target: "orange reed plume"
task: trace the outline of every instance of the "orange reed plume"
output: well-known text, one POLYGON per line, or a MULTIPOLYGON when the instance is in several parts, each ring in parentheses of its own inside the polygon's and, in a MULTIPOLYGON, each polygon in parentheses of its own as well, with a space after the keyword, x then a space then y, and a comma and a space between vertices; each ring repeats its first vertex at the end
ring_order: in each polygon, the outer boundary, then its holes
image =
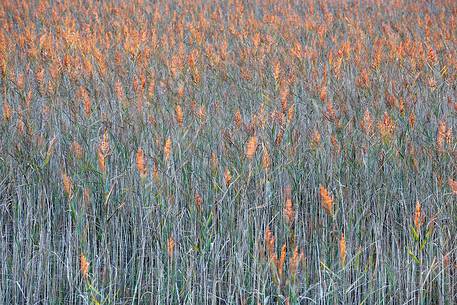
POLYGON ((289 226, 292 225, 293 222, 295 217, 295 213, 292 200, 291 197, 291 190, 290 186, 288 186, 285 191, 286 195, 285 196, 286 198, 283 211, 286 221, 289 226))
POLYGON ((267 148, 264 144, 263 148, 262 165, 263 168, 266 172, 270 167, 271 163, 269 153, 267 148))
POLYGON ((97 151, 98 161, 98 165, 101 172, 104 173, 106 172, 105 156, 102 151, 103 150, 99 149, 97 151))
POLYGON ((206 117, 206 111, 204 106, 200 106, 197 111, 197 117, 201 120, 199 121, 204 121, 206 117))
POLYGON ((320 90, 320 99, 323 103, 324 102, 327 100, 327 87, 324 85, 323 85, 320 90))
POLYGON ((420 229, 422 222, 422 218, 423 218, 421 210, 421 205, 419 201, 417 201, 416 204, 414 216, 414 224, 418 233, 420 230, 420 229))
POLYGON ((82 253, 80 256, 80 270, 83 277, 86 281, 88 279, 89 269, 89 263, 85 256, 82 253))
POLYGON ((64 191, 68 198, 71 198, 73 194, 73 184, 71 179, 66 173, 62 173, 62 179, 64 191))
POLYGON ((331 216, 333 215, 333 199, 326 188, 324 186, 320 185, 319 190, 320 196, 321 198, 322 206, 328 215, 331 216))
POLYGON ((341 151, 341 147, 338 141, 336 134, 332 134, 331 136, 332 152, 336 154, 337 155, 339 155, 341 151))
POLYGON ((427 56, 430 63, 433 65, 436 63, 436 54, 435 52, 431 47, 428 52, 428 56, 427 56))
POLYGON ((454 180, 450 178, 448 178, 448 184, 450 188, 453 193, 453 194, 457 195, 457 181, 454 180))
POLYGON ((232 178, 230 171, 228 168, 225 168, 224 175, 224 179, 226 187, 228 187, 230 185, 232 178))
POLYGON ((394 134, 395 130, 395 124, 393 120, 388 114, 387 112, 384 112, 383 120, 379 122, 378 123, 378 128, 383 141, 387 143, 391 140, 394 134))
POLYGON ((276 261, 276 265, 278 273, 279 278, 283 277, 282 276, 285 260, 286 259, 287 249, 286 244, 283 244, 282 249, 281 247, 281 252, 279 260, 276 261))
POLYGON ((175 108, 175 114, 176 120, 179 126, 182 127, 183 123, 183 112, 181 107, 178 103, 175 108))
POLYGON ((203 201, 203 199, 201 195, 197 192, 196 192, 194 196, 194 198, 195 204, 198 210, 201 210, 202 205, 203 201))
POLYGON ((211 154, 210 160, 210 164, 211 170, 214 174, 215 173, 217 172, 219 163, 218 158, 216 152, 213 151, 211 154))
POLYGON ((323 114, 326 119, 331 122, 337 122, 337 115, 332 103, 329 101, 326 102, 326 108, 324 112, 323 110, 323 114))
POLYGON ((140 147, 139 147, 136 153, 136 163, 137 169, 142 179, 146 177, 147 173, 147 162, 146 162, 143 149, 140 147))
POLYGON ((438 125, 437 137, 436 144, 438 152, 443 152, 444 150, 445 144, 449 145, 452 143, 453 139, 452 127, 448 127, 445 121, 441 120, 438 125))
POLYGON ((248 160, 252 160, 255 154, 257 147, 257 137, 255 136, 251 136, 246 145, 246 155, 248 159, 248 160))
POLYGON ((6 100, 3 103, 3 117, 5 121, 9 121, 11 119, 12 115, 12 113, 11 108, 9 104, 6 100))
POLYGON ((110 151, 109 136, 107 131, 105 131, 103 135, 102 139, 99 145, 98 152, 98 162, 100 170, 104 173, 106 170, 105 160, 108 155, 109 155, 110 151))
POLYGON ((278 146, 282 143, 282 138, 283 140, 284 133, 283 129, 280 129, 275 139, 275 145, 278 146))
POLYGON ((413 129, 415 125, 416 118, 414 113, 412 112, 411 112, 408 119, 410 128, 413 129))
POLYGON ((168 255, 171 259, 173 257, 175 245, 175 242, 172 236, 170 236, 167 241, 167 249, 168 255))
POLYGON ((165 161, 168 161, 170 157, 172 148, 172 141, 170 137, 166 139, 164 146, 164 151, 165 161))
POLYGON ((344 233, 342 233, 339 242, 339 246, 340 262, 342 266, 344 266, 346 262, 346 242, 344 233))
POLYGON ((79 95, 81 99, 83 102, 84 112, 86 117, 90 117, 91 113, 91 102, 90 97, 86 89, 82 86, 81 86, 79 90, 79 95))
POLYGON ((265 244, 268 256, 271 258, 274 256, 275 256, 275 238, 272 232, 269 227, 268 225, 265 230, 265 235, 264 240, 265 238, 265 244))
POLYGON ((303 257, 303 253, 299 253, 297 245, 294 250, 291 258, 289 261, 289 270, 291 274, 294 277, 296 275, 298 267, 299 262, 301 261, 303 257))

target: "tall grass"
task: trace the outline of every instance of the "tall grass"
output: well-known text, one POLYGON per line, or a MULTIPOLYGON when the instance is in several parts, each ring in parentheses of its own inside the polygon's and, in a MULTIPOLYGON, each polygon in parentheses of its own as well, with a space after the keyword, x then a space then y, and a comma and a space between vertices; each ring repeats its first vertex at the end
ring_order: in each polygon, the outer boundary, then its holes
POLYGON ((0 304, 453 304, 457 301, 457 143, 453 135, 457 125, 457 6, 455 1, 247 1, 2 1, 0 5, 1 124, 0 128, 0 304))

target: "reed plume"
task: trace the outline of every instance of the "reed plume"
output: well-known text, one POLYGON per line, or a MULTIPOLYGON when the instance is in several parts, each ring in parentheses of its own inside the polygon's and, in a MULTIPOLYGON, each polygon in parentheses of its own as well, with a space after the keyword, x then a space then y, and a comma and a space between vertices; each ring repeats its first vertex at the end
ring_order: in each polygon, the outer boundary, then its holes
POLYGON ((441 120, 438 125, 438 128, 436 142, 437 151, 439 152, 443 152, 444 148, 445 141, 447 128, 446 123, 445 121, 441 120))
POLYGON ((102 173, 104 173, 106 172, 105 155, 103 153, 102 149, 98 149, 97 151, 98 163, 99 168, 102 173))
POLYGON ((421 210, 421 205, 419 201, 417 201, 416 204, 414 216, 414 224, 417 231, 418 233, 420 230, 422 222, 422 218, 423 216, 421 210))
POLYGON ((143 179, 146 177, 147 173, 147 162, 146 162, 143 149, 140 147, 139 147, 136 153, 136 163, 137 169, 141 178, 143 179))
POLYGON ((297 273, 298 266, 303 257, 303 253, 299 253, 299 252, 297 245, 294 249, 291 259, 289 261, 289 270, 293 278, 294 277, 297 273))
POLYGON ((339 242, 339 246, 340 262, 342 266, 344 266, 346 262, 346 242, 344 233, 342 233, 339 242))
POLYGON ((229 169, 227 167, 224 172, 224 179, 226 187, 228 187, 230 184, 232 180, 232 177, 229 169))
POLYGON ((255 136, 251 136, 248 141, 246 145, 246 156, 248 160, 252 160, 255 154, 257 147, 257 137, 255 136))
POLYGON ((11 108, 8 102, 5 100, 3 103, 3 108, 2 106, 3 113, 3 117, 5 121, 10 121, 11 117, 12 117, 12 113, 11 108))
POLYGON ((321 199, 322 206, 327 214, 330 216, 333 216, 333 199, 326 188, 320 184, 319 191, 321 199))
POLYGON ((264 240, 265 238, 265 244, 268 256, 271 258, 272 257, 275 255, 275 238, 272 232, 269 227, 268 225, 265 230, 265 235, 264 240))
POLYGON ((85 256, 82 253, 80 256, 80 270, 82 275, 85 281, 86 280, 88 279, 89 271, 89 263, 85 256))
POLYGON ((62 173, 62 180, 64 191, 67 197, 70 198, 73 196, 73 184, 72 180, 66 173, 62 173))
POLYGON ((178 103, 175 108, 175 114, 176 120, 180 128, 181 127, 183 126, 183 112, 181 107, 178 103))
POLYGON ((175 242, 172 236, 170 236, 167 241, 167 252, 169 257, 172 258, 174 254, 175 244, 175 242))
POLYGON ((202 197, 197 191, 194 196, 194 201, 196 206, 198 210, 201 210, 203 201, 203 198, 202 197))
POLYGON ((277 260, 276 265, 279 278, 282 278, 283 270, 286 258, 287 251, 287 247, 286 244, 282 244, 284 245, 282 246, 279 260, 277 260))
POLYGON ((452 179, 453 178, 448 178, 448 183, 449 187, 451 190, 453 194, 457 195, 457 181, 452 179))
POLYGON ((392 140, 395 130, 396 127, 394 121, 389 115, 387 112, 384 112, 383 120, 379 122, 378 123, 378 129, 382 139, 384 143, 388 143, 392 140))
POLYGON ((283 211, 286 221, 289 226, 292 225, 295 217, 295 211, 293 205, 293 203, 291 197, 291 191, 290 187, 287 187, 285 192, 286 194, 286 198, 283 211))
POLYGON ((166 139, 164 146, 164 153, 165 161, 168 161, 170 158, 172 147, 172 141, 170 137, 166 139))
POLYGON ((263 147, 262 164, 263 169, 266 171, 270 168, 271 162, 269 153, 267 148, 264 144, 263 147))

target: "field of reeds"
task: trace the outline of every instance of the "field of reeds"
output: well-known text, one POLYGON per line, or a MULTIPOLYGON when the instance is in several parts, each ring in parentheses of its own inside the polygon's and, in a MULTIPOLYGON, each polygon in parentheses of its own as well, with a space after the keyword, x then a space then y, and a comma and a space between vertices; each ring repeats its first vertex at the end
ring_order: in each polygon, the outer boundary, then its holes
POLYGON ((242 304, 373 304, 452 305, 457 303, 457 142, 454 136, 457 125, 457 3, 453 0, 419 1, 408 0, 328 1, 149 1, 137 0, 96 1, 90 0, 36 1, 2 0, 0 10, 0 304, 242 304))

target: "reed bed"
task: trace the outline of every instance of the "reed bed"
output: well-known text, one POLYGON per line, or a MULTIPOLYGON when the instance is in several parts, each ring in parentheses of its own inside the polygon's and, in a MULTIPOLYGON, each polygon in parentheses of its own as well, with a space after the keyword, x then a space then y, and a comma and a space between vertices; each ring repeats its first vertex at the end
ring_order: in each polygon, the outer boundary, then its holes
POLYGON ((450 0, 424 1, 395 0, 383 1, 142 1, 21 1, 3 0, 0 4, 0 304, 376 304, 451 305, 457 303, 457 142, 454 136, 457 120, 457 2, 450 0))

